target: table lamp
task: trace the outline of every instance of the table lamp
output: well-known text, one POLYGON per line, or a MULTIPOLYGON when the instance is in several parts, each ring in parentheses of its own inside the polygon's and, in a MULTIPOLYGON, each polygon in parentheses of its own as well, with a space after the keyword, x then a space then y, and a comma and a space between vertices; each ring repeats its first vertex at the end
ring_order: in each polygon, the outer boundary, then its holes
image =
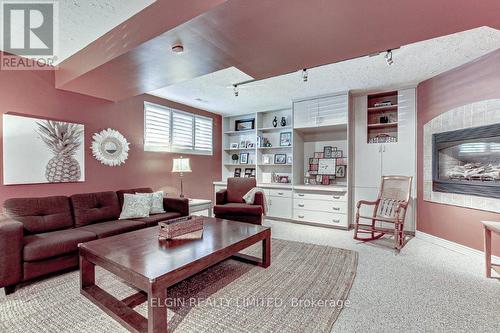
POLYGON ((181 192, 180 197, 184 199, 183 188, 183 173, 188 172, 192 172, 190 165, 190 159, 188 158, 183 158, 182 156, 179 158, 173 159, 173 165, 172 172, 175 173, 180 173, 181 181, 181 192))

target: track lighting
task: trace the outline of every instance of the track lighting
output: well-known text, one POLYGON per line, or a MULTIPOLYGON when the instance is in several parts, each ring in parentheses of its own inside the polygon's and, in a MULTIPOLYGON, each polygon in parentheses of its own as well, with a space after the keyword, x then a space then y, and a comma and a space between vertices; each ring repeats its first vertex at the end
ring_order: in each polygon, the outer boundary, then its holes
POLYGON ((388 49, 390 50, 387 50, 385 57, 385 59, 388 65, 391 66, 394 62, 393 57, 392 50, 388 49))
POLYGON ((308 72, 306 68, 302 70, 302 78, 304 82, 307 82, 308 80, 308 72))
POLYGON ((238 85, 234 84, 233 87, 233 89, 235 97, 238 97, 239 96, 239 92, 238 85))

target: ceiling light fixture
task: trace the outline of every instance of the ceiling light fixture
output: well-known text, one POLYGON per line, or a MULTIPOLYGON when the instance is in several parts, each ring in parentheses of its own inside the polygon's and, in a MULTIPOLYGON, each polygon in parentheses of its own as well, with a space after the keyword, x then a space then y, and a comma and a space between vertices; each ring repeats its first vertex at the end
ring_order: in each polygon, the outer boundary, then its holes
POLYGON ((233 87, 233 89, 235 97, 238 97, 239 96, 239 92, 238 85, 234 84, 233 87))
POLYGON ((308 72, 306 68, 305 67, 302 71, 302 78, 303 82, 307 82, 308 80, 308 72))
POLYGON ((172 52, 179 54, 183 52, 184 50, 184 48, 182 44, 174 44, 172 47, 172 52))
POLYGON ((385 59, 388 65, 390 66, 394 63, 392 51, 390 48, 389 50, 387 50, 385 57, 385 59))

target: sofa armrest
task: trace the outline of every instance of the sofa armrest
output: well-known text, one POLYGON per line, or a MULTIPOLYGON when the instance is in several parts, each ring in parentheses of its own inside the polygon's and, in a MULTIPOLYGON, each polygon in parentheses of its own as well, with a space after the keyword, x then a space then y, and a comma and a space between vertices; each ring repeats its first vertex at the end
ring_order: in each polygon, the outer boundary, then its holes
POLYGON ((23 224, 20 222, 0 214, 0 288, 17 284, 22 280, 22 262, 23 240, 23 224))
POLYGON ((259 205, 263 207, 263 210, 265 210, 264 203, 264 194, 261 192, 256 192, 255 195, 254 201, 254 205, 259 205))
POLYGON ((227 203, 227 191, 228 190, 224 189, 217 192, 216 193, 216 205, 223 205, 227 203))
POLYGON ((163 201, 164 205, 164 209, 168 212, 178 212, 183 216, 188 216, 189 214, 189 200, 185 198, 173 198, 165 197, 163 201))

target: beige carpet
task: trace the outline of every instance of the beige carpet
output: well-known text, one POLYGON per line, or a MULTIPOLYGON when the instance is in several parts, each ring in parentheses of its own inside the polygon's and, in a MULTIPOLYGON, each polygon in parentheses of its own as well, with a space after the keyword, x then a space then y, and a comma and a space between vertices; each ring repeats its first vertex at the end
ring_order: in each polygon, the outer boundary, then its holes
MULTIPOLYGON (((358 256, 356 252, 344 249, 272 239, 272 264, 270 268, 264 269, 232 260, 227 260, 169 289, 170 304, 168 314, 170 332, 329 332, 342 309, 342 304, 349 307, 347 297, 356 274, 358 256)), ((12 295, 0 298, 0 332, 128 332, 79 293, 79 273, 76 271, 25 286, 12 295)), ((106 271, 97 268, 95 282, 120 300, 137 292, 106 271)), ((146 317, 145 303, 134 309, 146 317)), ((259 248, 252 248, 247 253, 258 254, 259 248)))

